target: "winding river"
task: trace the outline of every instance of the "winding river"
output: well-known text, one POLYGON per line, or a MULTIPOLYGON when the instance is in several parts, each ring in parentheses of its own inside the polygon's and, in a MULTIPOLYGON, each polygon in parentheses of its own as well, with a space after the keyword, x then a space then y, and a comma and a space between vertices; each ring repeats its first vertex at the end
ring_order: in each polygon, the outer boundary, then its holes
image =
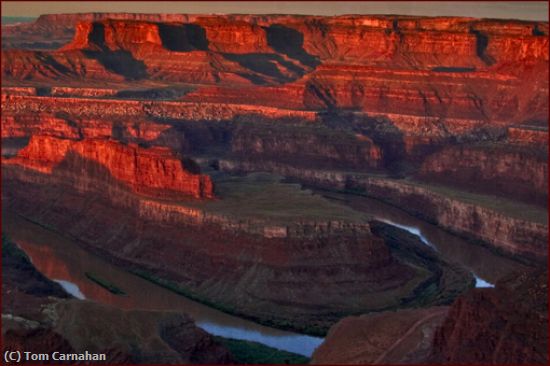
POLYGON ((413 216, 398 208, 367 197, 329 192, 320 190, 313 191, 329 199, 336 200, 354 209, 368 214, 377 220, 405 230, 419 238, 421 242, 434 249, 447 261, 457 263, 471 272, 476 280, 476 287, 492 287, 501 278, 514 272, 527 269, 524 265, 513 260, 497 254, 485 247, 473 243, 443 230, 437 226, 426 222, 413 216))
MULTIPOLYGON (((185 312, 195 319, 197 326, 214 335, 257 342, 279 349, 310 357, 316 348, 324 339, 263 326, 241 318, 227 314, 183 297, 118 268, 107 261, 84 250, 70 240, 19 217, 3 215, 3 228, 11 237, 29 256, 36 267, 49 278, 59 283, 68 292, 77 298, 95 301, 125 309, 164 310, 185 312), (93 273, 121 288, 128 295, 124 296, 114 295, 86 278, 85 272, 93 273)), ((476 278, 476 287, 491 287, 497 279, 522 267, 519 263, 497 255, 480 246, 471 244, 436 227, 413 217, 398 209, 368 198, 318 191, 318 193, 349 206, 359 211, 366 212, 379 220, 401 228, 419 237, 422 242, 437 251, 445 258, 461 264, 472 272, 476 278)))
MULTIPOLYGON (((385 218, 375 217, 380 221, 406 231, 418 237, 420 241, 433 249, 437 251, 437 246, 430 242, 417 227, 413 227, 399 224, 389 220, 383 219, 385 218)), ((470 268, 468 268, 474 277, 476 281, 475 286, 477 288, 490 287, 494 287, 494 283, 490 283, 485 280, 481 278, 470 268)))

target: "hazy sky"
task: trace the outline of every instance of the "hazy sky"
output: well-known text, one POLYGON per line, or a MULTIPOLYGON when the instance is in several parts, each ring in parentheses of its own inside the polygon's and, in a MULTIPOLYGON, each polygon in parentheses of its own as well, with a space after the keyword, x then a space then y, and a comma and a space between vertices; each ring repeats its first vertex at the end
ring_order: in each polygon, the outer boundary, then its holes
POLYGON ((49 13, 108 12, 179 13, 265 13, 309 14, 322 15, 355 14, 386 14, 421 15, 433 16, 440 15, 449 15, 479 17, 510 18, 548 21, 548 1, 484 2, 426 2, 404 1, 400 2, 354 1, 307 2, 275 1, 159 1, 97 1, 42 1, 26 1, 22 2, 12 1, 1 1, 2 16, 36 16, 49 13))

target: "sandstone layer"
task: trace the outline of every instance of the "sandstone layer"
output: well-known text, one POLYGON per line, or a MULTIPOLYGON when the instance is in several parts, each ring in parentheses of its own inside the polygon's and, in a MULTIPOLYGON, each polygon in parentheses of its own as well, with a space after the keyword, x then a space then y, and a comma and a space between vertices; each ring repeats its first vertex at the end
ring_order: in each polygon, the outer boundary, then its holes
POLYGON ((353 317, 346 317, 331 328, 325 340, 312 356, 312 364, 420 364, 424 362, 431 352, 434 333, 443 322, 448 312, 448 307, 433 307, 420 309, 403 310, 396 312, 384 312, 353 317))
POLYGON ((401 124, 396 127, 388 119, 366 118, 362 114, 343 115, 242 104, 143 100, 95 99, 84 97, 56 97, 13 94, 6 90, 3 95, 2 133, 3 139, 28 138, 35 134, 39 134, 72 139, 94 137, 109 138, 129 142, 167 146, 186 154, 226 155, 259 163, 269 162, 290 164, 296 167, 311 167, 387 173, 400 177, 411 175, 428 182, 450 184, 460 189, 481 193, 488 193, 545 207, 548 183, 546 130, 522 127, 491 126, 481 122, 465 123, 455 119, 440 121, 434 117, 426 127, 418 117, 413 125, 398 115, 391 117, 401 124))
MULTIPOLYGON (((107 15, 81 15, 78 20, 73 16, 65 21, 65 27, 75 26, 74 41, 55 52, 43 52, 12 50, 4 51, 2 70, 5 80, 52 80, 81 78, 102 80, 155 79, 203 84, 229 84, 231 88, 211 91, 200 89, 194 93, 194 99, 222 101, 237 97, 240 104, 276 104, 282 102, 281 96, 300 101, 301 109, 354 109, 381 116, 400 115, 410 120, 418 116, 495 123, 511 121, 523 123, 535 120, 546 120, 548 87, 547 83, 548 41, 548 24, 529 22, 503 22, 462 18, 429 18, 374 16, 309 17, 304 19, 290 16, 175 16, 179 21, 159 21, 160 16, 118 15, 109 20, 107 15), (255 85, 276 85, 282 83, 286 85, 274 88, 263 88, 255 85), (254 87, 240 90, 239 85, 254 87)), ((34 27, 39 28, 52 20, 46 17, 38 20, 34 27)))
POLYGON ((142 148, 135 144, 125 145, 115 141, 107 140, 88 140, 79 141, 63 140, 50 137, 34 135, 26 147, 20 151, 16 157, 6 162, 10 164, 18 164, 45 174, 52 174, 55 169, 76 170, 78 169, 102 176, 106 175, 130 188, 134 192, 148 196, 177 199, 188 197, 199 198, 213 198, 213 186, 209 176, 200 174, 200 169, 190 158, 186 161, 174 155, 170 149, 158 147, 150 148, 142 148))
POLYGON ((4 83, 2 98, 2 138, 28 137, 38 132, 60 137, 110 135, 139 142, 159 137, 157 143, 188 152, 210 153, 219 151, 256 160, 370 171, 387 171, 395 175, 420 175, 424 180, 439 182, 444 178, 463 189, 495 194, 546 207, 548 98, 548 23, 538 22, 483 20, 469 18, 377 16, 303 17, 280 15, 262 15, 104 14, 43 15, 35 23, 6 28, 4 38, 9 46, 3 51, 2 72, 4 83), (67 44, 55 51, 29 51, 16 46, 17 40, 29 38, 63 38, 67 44), (535 174, 534 182, 523 178, 535 174), (451 163, 458 156, 463 164, 451 163), (137 119, 139 128, 128 122, 137 119), (275 125, 254 125, 260 121, 275 125), (482 184, 468 184, 474 178, 482 184), (519 153, 515 145, 524 145, 519 153))

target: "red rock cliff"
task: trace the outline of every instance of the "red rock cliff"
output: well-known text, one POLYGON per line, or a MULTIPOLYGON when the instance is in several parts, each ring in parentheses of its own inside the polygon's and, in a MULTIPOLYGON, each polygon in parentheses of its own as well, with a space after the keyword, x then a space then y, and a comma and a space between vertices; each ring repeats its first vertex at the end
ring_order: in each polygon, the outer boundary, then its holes
MULTIPOLYGON (((543 22, 499 21, 444 17, 434 18, 391 16, 354 16, 320 17, 230 15, 225 16, 141 14, 82 14, 42 16, 35 24, 21 26, 20 34, 30 34, 39 39, 57 30, 75 29, 73 41, 61 50, 126 50, 139 60, 143 60, 148 75, 173 80, 184 78, 174 65, 192 61, 197 69, 211 76, 202 78, 194 76, 203 82, 218 83, 228 78, 233 82, 260 84, 295 80, 312 71, 320 64, 327 66, 350 65, 398 70, 434 70, 438 72, 465 73, 489 70, 494 73, 521 75, 542 61, 548 62, 548 24, 543 22), (156 52, 161 52, 167 65, 163 66, 156 52), (156 73, 161 69, 170 70, 169 74, 156 73), (519 67, 513 65, 520 62, 519 67)), ((76 62, 63 62, 61 53, 52 53, 54 69, 58 63, 72 70, 76 62)), ((3 67, 5 76, 17 75, 13 63, 5 62, 3 67)), ((13 29, 7 29, 14 38, 18 34, 13 29)), ((9 60, 14 56, 8 51, 4 58, 9 60)), ((34 63, 44 63, 45 59, 40 57, 34 63)))
POLYGON ((548 315, 547 272, 542 270, 534 273, 522 274, 496 284, 496 289, 474 289, 459 298, 452 306, 446 320, 435 336, 432 358, 435 363, 460 364, 548 364, 548 315))
POLYGON ((107 140, 88 139, 80 141, 65 140, 47 136, 33 136, 27 147, 21 150, 16 157, 6 162, 10 164, 17 164, 43 172, 50 173, 56 169, 62 169, 64 164, 86 164, 89 171, 97 171, 103 168, 116 180, 128 186, 137 193, 159 197, 168 196, 191 196, 197 198, 213 198, 213 186, 209 176, 191 172, 190 169, 196 169, 191 162, 185 163, 173 154, 170 149, 157 147, 149 148, 142 148, 134 144, 124 145, 118 142, 107 140), (98 164, 101 168, 93 168, 98 164), (74 159, 75 154, 79 159, 74 159))

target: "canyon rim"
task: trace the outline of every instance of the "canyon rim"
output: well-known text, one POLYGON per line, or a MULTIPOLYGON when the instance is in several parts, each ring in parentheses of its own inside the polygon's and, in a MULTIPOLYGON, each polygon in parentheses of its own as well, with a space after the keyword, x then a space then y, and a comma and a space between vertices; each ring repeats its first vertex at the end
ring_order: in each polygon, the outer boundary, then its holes
POLYGON ((229 4, 201 3, 203 12, 185 10, 190 4, 171 2, 162 6, 169 11, 151 11, 144 2, 50 2, 53 10, 37 13, 38 3, 3 2, 1 63, 2 205, 2 355, 34 354, 33 362, 58 360, 52 355, 98 355, 111 364, 548 364, 548 70, 549 55, 548 2, 457 3, 387 4, 393 11, 374 11, 384 3, 348 2, 318 4, 311 2, 255 3, 233 2, 241 11, 219 11, 229 4))

